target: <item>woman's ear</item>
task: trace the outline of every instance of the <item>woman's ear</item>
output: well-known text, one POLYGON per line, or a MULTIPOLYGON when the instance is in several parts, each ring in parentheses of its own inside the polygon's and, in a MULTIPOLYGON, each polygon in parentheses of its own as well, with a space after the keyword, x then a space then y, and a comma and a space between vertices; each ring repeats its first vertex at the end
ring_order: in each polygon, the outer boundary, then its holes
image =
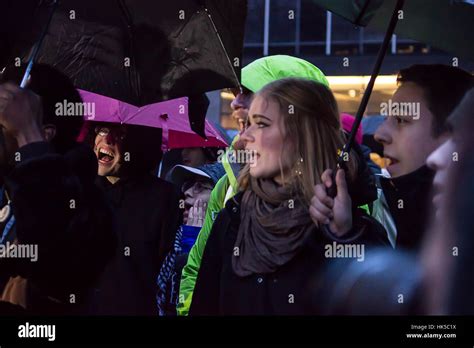
POLYGON ((52 124, 48 124, 43 126, 43 134, 46 141, 51 142, 55 136, 56 134, 56 126, 52 124))

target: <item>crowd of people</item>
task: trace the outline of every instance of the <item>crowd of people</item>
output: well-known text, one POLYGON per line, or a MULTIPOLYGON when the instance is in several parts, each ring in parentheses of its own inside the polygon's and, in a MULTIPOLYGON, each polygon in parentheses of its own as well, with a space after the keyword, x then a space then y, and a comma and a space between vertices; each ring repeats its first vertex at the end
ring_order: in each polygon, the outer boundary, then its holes
POLYGON ((0 313, 13 314, 134 316, 392 314, 473 314, 472 251, 474 247, 471 210, 474 187, 470 179, 474 169, 470 152, 474 89, 474 75, 455 67, 440 65, 416 65, 400 70, 391 104, 417 103, 419 115, 386 115, 367 142, 360 129, 343 168, 337 166, 338 155, 348 139, 355 118, 341 112, 324 73, 313 64, 295 57, 279 55, 260 58, 242 69, 240 89, 232 90, 235 97, 231 105, 239 132, 228 148, 184 148, 167 173, 157 173, 167 154, 161 152, 162 129, 135 125, 98 122, 77 117, 56 116, 55 103, 82 101, 79 94, 67 77, 49 65, 35 64, 27 89, 17 87, 25 69, 9 66, 0 75, 0 181, 0 245, 10 248, 38 245, 38 260, 0 255, 0 313), (235 160, 238 153, 252 154, 245 161, 235 160), (335 196, 329 193, 332 186, 337 188, 335 196))

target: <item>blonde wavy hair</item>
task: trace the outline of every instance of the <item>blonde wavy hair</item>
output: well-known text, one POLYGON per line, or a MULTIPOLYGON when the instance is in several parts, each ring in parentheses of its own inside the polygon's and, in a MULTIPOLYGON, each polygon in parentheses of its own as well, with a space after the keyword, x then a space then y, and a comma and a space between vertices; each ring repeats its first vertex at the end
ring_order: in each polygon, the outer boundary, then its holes
MULTIPOLYGON (((340 118, 337 103, 330 89, 322 84, 311 80, 298 78, 286 78, 278 80, 267 85, 253 97, 259 96, 268 101, 272 100, 278 103, 283 126, 284 142, 291 142, 294 153, 294 163, 289 172, 289 177, 284 177, 285 184, 295 185, 305 202, 309 205, 314 193, 314 185, 321 183, 321 174, 327 169, 336 169, 338 153, 344 145, 346 138, 341 128, 340 118)), ((239 183, 240 189, 245 190, 249 188, 250 164, 246 164, 239 176, 239 183)), ((354 178, 357 168, 355 157, 352 152, 346 164, 348 169, 346 176, 349 181, 354 178)), ((282 176, 284 176, 284 170, 279 162, 282 176)))

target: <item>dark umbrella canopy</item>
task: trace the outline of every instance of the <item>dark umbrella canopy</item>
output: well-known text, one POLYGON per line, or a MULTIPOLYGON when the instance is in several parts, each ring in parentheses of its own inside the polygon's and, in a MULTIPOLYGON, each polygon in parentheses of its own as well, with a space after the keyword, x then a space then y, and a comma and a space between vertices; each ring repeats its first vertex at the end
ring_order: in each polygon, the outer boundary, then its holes
MULTIPOLYGON (((407 0, 404 5, 403 11, 399 15, 399 20, 395 32, 402 37, 416 40, 467 59, 474 60, 474 45, 472 45, 472 34, 474 30, 474 3, 470 0, 407 0)), ((317 4, 359 26, 367 26, 384 32, 395 7, 396 0, 312 0, 317 4)))
MULTIPOLYGON (((246 12, 246 0, 179 0, 167 1, 145 0, 63 0, 56 11, 39 53, 37 62, 50 64, 70 77, 76 87, 124 101, 138 106, 184 96, 199 100, 198 96, 205 92, 223 88, 239 86, 241 60, 246 12)), ((15 57, 21 57, 24 63, 49 14, 48 1, 34 0, 8 1, 2 11, 5 16, 0 24, 5 42, 0 53, 0 64, 5 65, 14 63, 15 57)), ((201 110, 201 114, 191 121, 200 129, 206 112, 201 110)))

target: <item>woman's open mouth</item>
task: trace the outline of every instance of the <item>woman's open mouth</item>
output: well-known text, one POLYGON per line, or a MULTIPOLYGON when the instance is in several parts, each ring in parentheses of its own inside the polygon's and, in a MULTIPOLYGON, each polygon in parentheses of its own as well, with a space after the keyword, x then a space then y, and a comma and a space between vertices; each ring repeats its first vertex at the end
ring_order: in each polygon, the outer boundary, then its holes
POLYGON ((110 151, 103 148, 100 148, 98 152, 98 159, 99 163, 104 164, 111 164, 114 158, 115 157, 113 152, 110 151))
POLYGON ((260 154, 255 150, 245 149, 245 155, 246 163, 249 163, 251 167, 256 165, 259 158, 260 158, 260 154))

